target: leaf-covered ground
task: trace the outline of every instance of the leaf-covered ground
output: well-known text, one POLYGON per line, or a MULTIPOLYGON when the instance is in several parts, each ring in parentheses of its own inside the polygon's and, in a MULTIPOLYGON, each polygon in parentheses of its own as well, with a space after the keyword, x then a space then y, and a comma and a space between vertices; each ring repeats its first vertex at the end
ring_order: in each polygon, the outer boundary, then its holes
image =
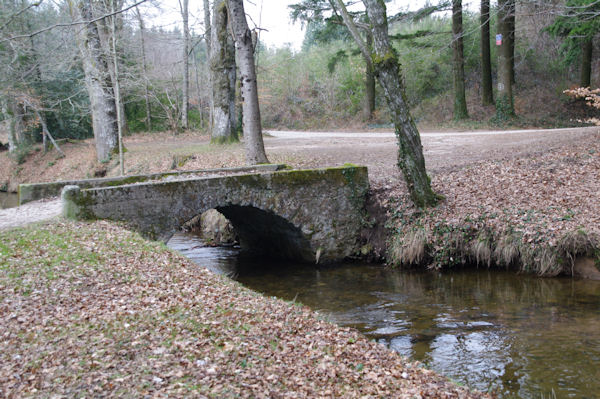
POLYGON ((262 296, 224 278, 212 274, 158 243, 148 242, 116 225, 103 222, 88 223, 61 222, 0 232, 0 397, 195 397, 316 398, 320 397, 477 398, 486 396, 455 385, 430 371, 408 362, 397 354, 349 329, 340 328, 319 319, 317 315, 305 307, 262 296))
POLYGON ((459 263, 476 263, 485 265, 514 266, 526 271, 547 275, 572 274, 573 259, 579 256, 590 256, 600 265, 600 136, 594 136, 549 151, 511 159, 481 161, 460 169, 435 173, 433 177, 433 188, 446 197, 439 206, 424 213, 419 212, 411 206, 403 187, 397 187, 387 194, 389 199, 387 204, 398 231, 394 254, 398 263, 411 263, 423 261, 431 267, 439 268, 459 263))

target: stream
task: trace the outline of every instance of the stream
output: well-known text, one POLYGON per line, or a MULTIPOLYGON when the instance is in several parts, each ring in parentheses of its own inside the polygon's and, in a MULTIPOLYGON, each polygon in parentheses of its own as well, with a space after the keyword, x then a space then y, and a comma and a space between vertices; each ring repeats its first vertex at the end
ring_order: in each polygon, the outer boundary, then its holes
POLYGON ((568 278, 544 279, 502 271, 478 270, 463 270, 445 273, 390 270, 379 265, 349 264, 318 268, 310 265, 243 259, 236 248, 204 247, 201 238, 192 234, 178 233, 168 243, 169 247, 179 251, 196 263, 217 273, 224 274, 261 293, 303 303, 338 325, 356 328, 369 338, 382 343, 403 355, 415 360, 459 383, 485 391, 496 392, 499 398, 597 398, 600 388, 600 283, 568 278))

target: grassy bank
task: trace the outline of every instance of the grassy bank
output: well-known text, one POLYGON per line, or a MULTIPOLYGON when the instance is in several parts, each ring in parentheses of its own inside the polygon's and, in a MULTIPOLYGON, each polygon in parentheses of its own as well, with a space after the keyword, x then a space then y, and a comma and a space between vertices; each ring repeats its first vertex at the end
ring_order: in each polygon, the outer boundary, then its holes
POLYGON ((444 171, 434 175, 432 180, 435 190, 446 197, 439 207, 422 212, 413 208, 401 189, 390 197, 397 199, 388 204, 390 223, 393 233, 390 245, 391 263, 401 266, 420 265, 436 269, 450 268, 467 264, 485 267, 504 267, 546 276, 578 274, 577 258, 586 258, 587 263, 594 263, 596 275, 600 275, 600 142, 597 135, 578 143, 522 158, 479 162, 459 170, 444 171))
POLYGON ((57 221, 51 224, 0 232, 0 322, 3 328, 0 340, 0 397, 94 396, 140 397, 145 395, 180 397, 395 397, 476 398, 485 396, 454 385, 442 377, 407 361, 381 345, 369 341, 353 330, 337 327, 320 319, 306 307, 257 294, 226 278, 214 275, 166 248, 163 244, 145 241, 138 235, 106 222, 84 223, 57 221))

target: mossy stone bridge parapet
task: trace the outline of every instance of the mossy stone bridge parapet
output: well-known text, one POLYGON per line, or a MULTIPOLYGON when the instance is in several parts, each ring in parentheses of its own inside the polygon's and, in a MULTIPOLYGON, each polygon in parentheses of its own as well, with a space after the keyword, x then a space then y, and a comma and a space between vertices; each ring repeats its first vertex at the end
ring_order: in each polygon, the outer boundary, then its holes
POLYGON ((345 165, 340 167, 309 170, 288 170, 275 172, 133 184, 120 186, 83 189, 77 186, 66 186, 62 191, 63 213, 66 217, 82 219, 107 219, 124 221, 147 236, 166 241, 184 224, 196 216, 210 209, 216 209, 231 221, 238 234, 242 248, 264 255, 324 263, 341 260, 359 252, 359 237, 365 216, 364 206, 369 186, 367 167, 345 165))
POLYGON ((251 166, 230 168, 175 171, 169 172, 111 177, 87 179, 59 181, 54 182, 19 184, 19 206, 29 202, 46 198, 60 196, 62 188, 68 185, 76 185, 83 189, 88 188, 106 187, 145 182, 163 179, 177 178, 195 175, 200 176, 219 174, 266 172, 275 171, 284 169, 287 165, 279 164, 267 164, 251 166))

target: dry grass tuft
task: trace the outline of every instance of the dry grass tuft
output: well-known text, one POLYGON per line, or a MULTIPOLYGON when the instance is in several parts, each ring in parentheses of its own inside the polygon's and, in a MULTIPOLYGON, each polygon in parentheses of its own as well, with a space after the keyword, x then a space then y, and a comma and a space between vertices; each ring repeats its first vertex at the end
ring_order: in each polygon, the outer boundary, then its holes
POLYGON ((557 244, 557 249, 559 253, 563 255, 568 264, 570 274, 573 275, 573 270, 576 258, 582 256, 592 256, 600 247, 600 236, 596 233, 588 233, 582 229, 574 232, 570 232, 564 235, 557 244))
POLYGON ((519 237, 514 234, 506 234, 499 239, 496 243, 494 251, 494 261, 499 265, 504 266, 508 268, 513 264, 517 262, 520 256, 520 246, 519 237))
POLYGON ((477 265, 484 264, 489 268, 492 264, 492 258, 493 252, 491 246, 491 239, 488 237, 480 237, 470 242, 468 250, 472 258, 476 259, 475 260, 477 265))
POLYGON ((389 252, 394 264, 399 265, 413 265, 422 263, 426 254, 426 243, 427 243, 425 230, 421 228, 417 228, 402 237, 396 236, 393 241, 389 252))
POLYGON ((563 267, 562 263, 556 252, 556 248, 548 247, 546 246, 537 251, 537 256, 535 260, 534 267, 536 269, 536 273, 541 276, 553 277, 559 275, 563 271, 563 267))

